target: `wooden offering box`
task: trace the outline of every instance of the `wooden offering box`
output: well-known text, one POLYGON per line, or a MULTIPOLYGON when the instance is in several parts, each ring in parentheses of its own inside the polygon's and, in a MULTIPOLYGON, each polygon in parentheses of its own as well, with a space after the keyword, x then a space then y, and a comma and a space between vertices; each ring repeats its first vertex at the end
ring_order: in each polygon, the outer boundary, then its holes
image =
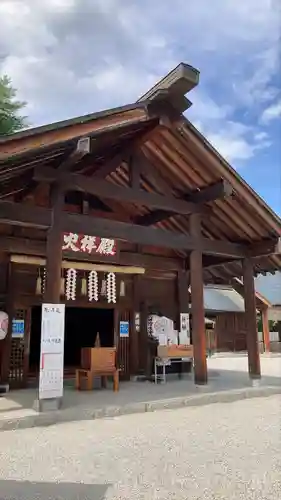
POLYGON ((119 371, 116 365, 116 348, 104 348, 98 347, 96 348, 83 348, 81 352, 81 368, 76 370, 76 380, 75 384, 77 389, 79 390, 81 386, 81 380, 82 378, 86 379, 87 385, 87 389, 90 390, 93 388, 93 380, 94 376, 100 376, 102 379, 102 383, 103 387, 106 387, 106 377, 113 377, 113 391, 119 391, 119 371))
POLYGON ((193 358, 193 346, 191 345, 172 345, 168 346, 158 346, 157 353, 158 357, 161 358, 189 358, 187 357, 193 358))

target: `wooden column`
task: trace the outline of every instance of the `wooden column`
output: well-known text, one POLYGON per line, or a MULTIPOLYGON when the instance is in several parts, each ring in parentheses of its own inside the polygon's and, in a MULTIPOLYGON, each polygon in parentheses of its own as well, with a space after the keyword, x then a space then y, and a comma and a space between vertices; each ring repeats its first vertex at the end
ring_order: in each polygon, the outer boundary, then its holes
POLYGON ((44 297, 44 302, 49 303, 60 303, 61 274, 63 235, 60 220, 60 215, 62 211, 64 203, 64 194, 57 186, 51 187, 51 201, 53 209, 53 219, 52 224, 47 234, 46 257, 46 283, 44 297))
POLYGON ((7 283, 6 288, 7 292, 6 299, 6 311, 8 315, 9 320, 8 327, 8 331, 3 343, 1 357, 1 364, 0 368, 1 374, 0 378, 1 382, 1 385, 9 385, 10 360, 11 356, 12 338, 12 321, 14 317, 15 311, 15 303, 14 296, 15 288, 13 285, 13 266, 10 261, 8 264, 7 276, 6 283, 7 283))
MULTIPOLYGON (((190 253, 190 272, 191 294, 192 331, 192 338, 194 353, 194 369, 195 383, 202 385, 207 383, 207 372, 206 349, 205 318, 204 304, 203 277, 202 252, 199 250, 195 250, 190 253)), ((190 234, 194 237, 199 237, 201 233, 201 220, 199 214, 194 214, 190 216, 190 234)))
POLYGON ((188 290, 190 282, 190 276, 188 271, 180 270, 182 271, 178 271, 177 276, 177 289, 178 311, 178 315, 177 328, 179 332, 180 330, 180 314, 183 313, 189 313, 189 294, 188 290))
POLYGON ((261 311, 262 317, 262 323, 263 337, 264 351, 266 352, 270 352, 270 340, 269 325, 268 312, 268 308, 266 308, 261 311))
POLYGON ((148 372, 147 371, 147 366, 148 336, 147 327, 148 309, 148 305, 146 301, 142 301, 140 305, 140 324, 139 347, 139 370, 144 373, 148 372))
POLYGON ((140 281, 141 277, 138 275, 133 275, 133 297, 132 320, 132 324, 130 342, 130 370, 131 374, 136 375, 138 371, 139 365, 139 340, 140 332, 136 330, 135 316, 137 312, 140 316, 140 281))
POLYGON ((258 379, 261 377, 258 334, 256 308, 256 300, 255 293, 254 276, 253 261, 247 258, 243 260, 243 276, 244 290, 245 312, 247 333, 246 331, 247 339, 248 358, 249 376, 253 379, 258 379))

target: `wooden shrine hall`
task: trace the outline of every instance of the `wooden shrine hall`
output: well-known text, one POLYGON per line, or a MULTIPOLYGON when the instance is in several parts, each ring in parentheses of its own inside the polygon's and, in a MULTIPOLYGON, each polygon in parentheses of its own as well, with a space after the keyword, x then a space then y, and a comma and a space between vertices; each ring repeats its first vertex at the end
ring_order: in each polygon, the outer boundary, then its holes
POLYGON ((8 313, 9 321, 8 335, 0 341, 1 381, 16 387, 25 387, 33 365, 38 364, 38 346, 40 342, 40 307, 42 303, 66 303, 66 331, 65 362, 70 368, 79 362, 76 351, 99 332, 101 345, 116 345, 121 375, 125 378, 142 373, 146 370, 148 344, 147 319, 149 314, 160 314, 172 319, 178 331, 181 313, 191 313, 195 384, 207 384, 207 372, 203 293, 203 285, 210 283, 230 283, 235 278, 241 278, 244 290, 249 374, 251 378, 260 378, 260 363, 257 330, 254 278, 259 273, 274 273, 281 268, 281 221, 264 202, 193 126, 186 116, 191 103, 185 95, 199 83, 199 71, 183 62, 135 103, 41 127, 29 129, 0 139, 0 308, 8 313), (13 335, 11 318, 24 320, 24 330, 21 336, 13 335), (119 321, 129 321, 129 336, 121 336, 119 321))

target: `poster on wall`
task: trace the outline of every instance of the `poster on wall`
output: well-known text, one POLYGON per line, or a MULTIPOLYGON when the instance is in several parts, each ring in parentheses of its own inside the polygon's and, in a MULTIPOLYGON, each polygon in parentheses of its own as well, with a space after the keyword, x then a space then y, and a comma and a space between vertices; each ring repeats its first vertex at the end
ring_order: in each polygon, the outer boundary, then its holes
POLYGON ((23 338, 25 330, 24 321, 23 319, 13 319, 12 322, 12 338, 23 338))
POLYGON ((127 321, 120 321, 120 337, 129 337, 129 322, 127 321))
POLYGON ((40 362, 39 393, 39 400, 47 399, 62 398, 63 394, 63 376, 64 354, 65 311, 65 304, 42 304, 41 337, 40 362))

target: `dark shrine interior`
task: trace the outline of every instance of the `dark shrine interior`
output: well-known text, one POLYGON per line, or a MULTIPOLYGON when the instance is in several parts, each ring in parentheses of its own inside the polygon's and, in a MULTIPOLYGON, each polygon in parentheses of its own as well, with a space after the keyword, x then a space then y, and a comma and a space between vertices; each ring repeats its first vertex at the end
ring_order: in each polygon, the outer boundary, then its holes
MULTIPOLYGON (((70 307, 66 306, 65 323, 64 363, 67 368, 80 366, 81 352, 81 347, 94 347, 98 332, 101 347, 110 347, 114 345, 114 309, 82 308, 70 307)), ((32 307, 30 343, 29 368, 31 372, 37 372, 39 368, 40 350, 41 320, 41 306, 32 307)))

